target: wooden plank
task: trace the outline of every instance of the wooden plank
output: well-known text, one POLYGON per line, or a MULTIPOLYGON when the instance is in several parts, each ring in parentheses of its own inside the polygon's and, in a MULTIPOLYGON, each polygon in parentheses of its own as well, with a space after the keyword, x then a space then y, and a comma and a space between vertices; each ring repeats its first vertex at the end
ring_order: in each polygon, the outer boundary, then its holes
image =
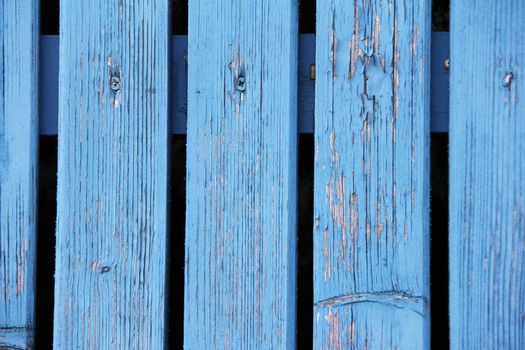
POLYGON ((0 348, 30 349, 33 345, 34 325, 35 271, 36 251, 36 204, 38 160, 37 156, 38 144, 38 48, 39 14, 38 1, 9 1, 1 0, 0 5, 0 282, 1 287, 0 300, 0 348))
MULTIPOLYGON (((58 36, 44 35, 41 38, 41 48, 42 56, 39 64, 46 69, 41 69, 40 94, 40 135, 57 135, 58 97, 58 36)), ((444 60, 449 57, 449 32, 432 32, 431 103, 431 132, 448 132, 448 101, 449 97, 448 82, 449 78, 448 71, 443 65, 444 60)), ((173 88, 170 93, 171 109, 171 125, 173 134, 186 134, 187 118, 187 94, 181 92, 187 90, 187 36, 177 35, 172 37, 171 68, 171 83, 173 88)), ((310 67, 315 61, 315 34, 300 34, 299 39, 298 84, 298 129, 300 133, 313 133, 314 125, 314 93, 315 81, 310 79, 310 67)))
POLYGON ((293 349, 295 345, 295 277, 297 138, 297 65, 298 46, 297 2, 293 0, 275 2, 264 0, 249 1, 237 0, 224 4, 211 0, 189 0, 189 49, 187 199, 184 343, 186 349, 293 349))
POLYGON ((166 319, 165 315, 168 157, 168 66, 169 0, 134 0, 116 1, 94 0, 62 0, 60 10, 60 44, 57 217, 57 236, 54 327, 54 349, 162 349, 165 342, 166 319))
POLYGON ((429 345, 429 173, 430 1, 405 2, 376 0, 368 1, 317 1, 316 95, 315 136, 314 223, 314 349, 426 349, 429 345))
POLYGON ((520 0, 488 0, 473 6, 463 1, 451 1, 451 64, 450 177, 450 324, 452 349, 525 349, 525 101, 522 96, 525 91, 525 3, 520 0))

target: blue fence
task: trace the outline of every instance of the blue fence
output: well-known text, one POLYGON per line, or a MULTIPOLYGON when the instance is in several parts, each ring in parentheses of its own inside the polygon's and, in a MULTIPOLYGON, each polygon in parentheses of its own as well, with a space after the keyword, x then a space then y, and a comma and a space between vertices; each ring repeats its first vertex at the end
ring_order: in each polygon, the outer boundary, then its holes
POLYGON ((473 4, 451 0, 451 33, 431 32, 431 2, 317 0, 316 34, 298 33, 298 2, 189 0, 188 36, 171 36, 170 0, 60 0, 60 36, 39 36, 39 0, 0 2, 0 349, 32 349, 34 344, 39 135, 58 135, 57 205, 53 345, 55 349, 162 349, 167 343, 170 249, 169 238, 184 246, 184 349, 289 349, 297 347, 297 308, 310 307, 313 349, 426 349, 430 347, 431 303, 436 302, 430 292, 430 133, 448 133, 450 142, 449 302, 450 348, 525 349, 525 117, 523 98, 525 5, 521 0, 490 0, 473 4), (313 296, 308 305, 297 304, 298 134, 312 134, 315 143, 313 193, 313 296), (185 237, 169 237, 170 202, 170 135, 187 135, 186 170, 186 188, 185 237))

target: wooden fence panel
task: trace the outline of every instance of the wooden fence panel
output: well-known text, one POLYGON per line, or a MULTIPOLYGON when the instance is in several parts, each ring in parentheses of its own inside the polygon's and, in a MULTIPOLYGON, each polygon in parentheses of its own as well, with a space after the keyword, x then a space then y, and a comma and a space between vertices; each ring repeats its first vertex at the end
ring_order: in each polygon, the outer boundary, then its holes
POLYGON ((429 175, 430 1, 374 1, 319 0, 317 6, 315 152, 314 211, 314 349, 424 349, 429 347, 429 175))
POLYGON ((55 349, 161 349, 165 341, 165 288, 168 176, 168 80, 169 0, 132 0, 116 1, 94 0, 62 0, 60 10, 60 37, 57 226, 54 343, 55 349))
POLYGON ((450 154, 450 309, 451 349, 525 349, 525 101, 523 97, 525 90, 525 3, 520 0, 489 0, 473 2, 451 1, 450 154))
POLYGON ((188 134, 185 299, 185 331, 184 340, 186 349, 294 349, 295 337, 295 273, 297 130, 297 2, 293 0, 277 1, 258 0, 254 1, 236 0, 227 4, 213 0, 189 0, 188 103, 188 134))
POLYGON ((0 347, 27 349, 32 348, 34 328, 34 319, 36 231, 37 177, 38 163, 37 159, 38 137, 38 48, 39 16, 38 1, 8 1, 0 1, 0 279, 1 283, 0 302, 0 347))

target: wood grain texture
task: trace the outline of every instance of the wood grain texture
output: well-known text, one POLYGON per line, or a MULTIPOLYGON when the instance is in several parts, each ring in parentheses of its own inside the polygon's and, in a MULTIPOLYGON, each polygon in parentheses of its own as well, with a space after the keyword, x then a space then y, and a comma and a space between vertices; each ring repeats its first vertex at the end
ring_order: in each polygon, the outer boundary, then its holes
POLYGON ((54 349, 162 349, 165 342, 166 327, 165 316, 168 155, 168 53, 169 13, 168 0, 129 0, 119 1, 89 0, 62 0, 60 10, 60 37, 57 226, 54 329, 54 349))
POLYGON ((430 1, 395 1, 379 0, 367 1, 319 0, 317 5, 315 151, 314 208, 314 349, 426 349, 429 344, 429 174, 430 1))
POLYGON ((451 1, 451 21, 450 180, 450 324, 452 349, 525 349, 525 101, 523 97, 525 85, 525 4, 522 0, 489 0, 471 2, 451 1))
POLYGON ((226 4, 212 0, 189 0, 189 53, 187 191, 184 344, 186 349, 292 349, 295 345, 295 293, 297 130, 297 65, 298 45, 297 2, 293 0, 276 2, 264 0, 247 1, 236 0, 226 4))
POLYGON ((36 244, 37 165, 38 131, 38 49, 39 17, 38 0, 22 1, 0 0, 0 289, 0 348, 29 349, 33 348, 36 244))

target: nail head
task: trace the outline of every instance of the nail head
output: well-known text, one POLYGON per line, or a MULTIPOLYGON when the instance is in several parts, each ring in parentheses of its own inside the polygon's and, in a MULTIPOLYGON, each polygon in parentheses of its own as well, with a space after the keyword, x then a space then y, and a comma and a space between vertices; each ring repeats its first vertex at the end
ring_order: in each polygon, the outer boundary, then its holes
POLYGON ((112 76, 110 80, 110 87, 112 91, 118 91, 120 88, 120 78, 116 76, 112 76))
POLYGON ((513 73, 511 72, 507 72, 504 77, 503 86, 506 87, 510 87, 511 84, 513 79, 515 78, 513 73))
POLYGON ((446 70, 449 70, 450 68, 450 59, 448 58, 444 60, 443 65, 446 70))

